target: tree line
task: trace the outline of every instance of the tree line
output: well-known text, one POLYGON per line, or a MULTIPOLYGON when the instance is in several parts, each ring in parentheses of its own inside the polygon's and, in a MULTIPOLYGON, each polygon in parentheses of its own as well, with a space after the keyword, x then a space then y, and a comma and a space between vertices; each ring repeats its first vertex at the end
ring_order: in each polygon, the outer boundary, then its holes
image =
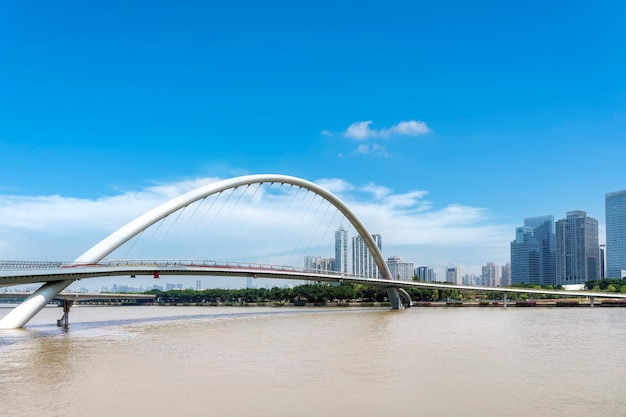
MULTIPOLYGON (((336 302, 340 303, 355 302, 387 302, 387 292, 384 288, 359 284, 346 284, 335 285, 324 283, 310 283, 288 288, 275 287, 271 288, 211 289, 200 290, 180 289, 164 291, 153 289, 146 293, 156 295, 158 301, 165 303, 296 303, 300 302, 317 303, 336 302)), ((440 302, 454 300, 460 301, 467 300, 496 300, 502 297, 502 294, 477 290, 473 291, 462 291, 455 289, 406 288, 413 302, 440 302)), ((603 288, 596 282, 587 289, 595 289, 612 292, 611 288, 621 288, 626 294, 626 279, 621 285, 608 284, 603 288)), ((514 286, 520 288, 545 289, 560 289, 560 286, 545 286, 522 284, 514 286)), ((508 294, 508 299, 512 301, 529 299, 526 294, 508 294)), ((532 299, 550 299, 558 297, 549 295, 533 294, 532 299)))
POLYGON ((585 285, 585 289, 597 292, 611 292, 626 293, 626 278, 621 279, 607 279, 588 281, 585 285))

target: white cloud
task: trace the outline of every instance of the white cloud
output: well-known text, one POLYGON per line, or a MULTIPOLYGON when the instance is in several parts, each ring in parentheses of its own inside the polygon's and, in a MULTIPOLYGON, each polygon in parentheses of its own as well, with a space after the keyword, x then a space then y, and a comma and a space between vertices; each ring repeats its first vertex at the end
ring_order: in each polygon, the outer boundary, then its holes
POLYGON ((376 137, 378 133, 377 131, 369 129, 369 125, 373 123, 372 121, 363 121, 357 122, 351 124, 344 133, 344 136, 355 139, 360 140, 366 139, 372 137, 376 137))
POLYGON ((343 134, 346 137, 358 140, 363 140, 371 138, 388 138, 394 136, 417 136, 426 134, 431 132, 430 128, 422 121, 408 120, 410 121, 403 121, 389 128, 378 129, 380 130, 369 128, 373 121, 369 120, 367 121, 361 121, 352 123, 343 134))
POLYGON ((354 188, 352 184, 342 179, 331 178, 329 179, 321 179, 316 181, 316 184, 324 188, 334 194, 337 194, 352 190, 354 188))
POLYGON ((409 136, 416 136, 426 134, 430 132, 430 130, 426 124, 422 121, 412 121, 403 121, 392 127, 388 129, 384 129, 380 131, 381 136, 386 137, 394 135, 409 136))
POLYGON ((375 198, 379 200, 386 196, 390 194, 391 190, 389 188, 382 186, 380 186, 370 182, 366 185, 362 187, 361 186, 361 190, 372 194, 375 198))
POLYGON ((379 156, 390 157, 391 155, 384 146, 382 146, 375 144, 361 144, 355 149, 353 153, 365 155, 375 155, 379 156))

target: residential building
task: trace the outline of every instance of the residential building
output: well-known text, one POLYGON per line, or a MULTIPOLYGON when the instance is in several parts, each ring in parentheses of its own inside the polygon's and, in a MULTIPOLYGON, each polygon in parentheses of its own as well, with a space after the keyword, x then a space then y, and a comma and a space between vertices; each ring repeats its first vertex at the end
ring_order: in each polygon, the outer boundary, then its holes
POLYGON ((562 285, 583 284, 587 281, 600 279, 600 254, 598 238, 598 221, 590 217, 583 211, 572 211, 566 213, 566 218, 556 222, 556 283, 562 285))
POLYGON ((342 273, 348 273, 348 232, 341 225, 335 233, 335 271, 342 273))
POLYGON ((498 287, 500 284, 500 271, 498 267, 493 263, 489 262, 484 266, 482 266, 482 285, 493 287, 498 287))
MULTIPOLYGON (((362 238, 357 235, 352 238, 352 256, 353 264, 352 273, 360 276, 372 278, 379 278, 380 276, 378 269, 370 252, 362 238)), ((371 236, 380 250, 382 251, 382 237, 378 233, 371 236)))
POLYGON ((446 268, 446 282, 448 282, 459 285, 462 285, 461 269, 459 265, 454 267, 450 267, 446 268))
POLYGON ((474 273, 469 273, 471 274, 467 274, 463 275, 462 280, 462 284, 465 285, 475 286, 478 285, 482 285, 482 277, 477 275, 474 273))
POLYGON ((306 269, 318 271, 335 271, 335 258, 322 258, 318 256, 304 256, 304 268, 306 269))
POLYGON ((402 257, 398 256, 392 256, 388 258, 387 263, 393 279, 404 281, 412 281, 414 274, 414 263, 410 262, 405 262, 402 257))
POLYGON ((554 216, 547 215, 524 219, 524 226, 516 228, 516 235, 515 240, 511 242, 511 255, 510 284, 516 284, 524 283, 533 284, 554 285, 556 281, 556 264, 555 229, 554 216))
POLYGON ((511 284, 511 263, 507 261, 506 265, 502 266, 501 269, 500 281, 500 285, 504 287, 512 285, 511 284))
POLYGON ((606 278, 626 278, 626 190, 606 193, 605 198, 606 232, 606 278))

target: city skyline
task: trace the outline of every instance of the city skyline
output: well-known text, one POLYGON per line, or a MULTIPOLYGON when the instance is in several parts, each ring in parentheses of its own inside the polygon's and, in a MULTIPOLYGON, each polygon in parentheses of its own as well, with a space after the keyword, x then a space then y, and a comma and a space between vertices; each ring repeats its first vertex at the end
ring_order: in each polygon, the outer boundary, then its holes
POLYGON ((431 267, 443 278, 446 267, 460 264, 464 273, 480 274, 485 263, 507 264, 516 228, 524 218, 550 214, 558 218, 578 209, 599 221, 599 243, 605 243, 605 193, 626 189, 622 166, 626 148, 626 35, 622 26, 626 6, 618 2, 502 5, 393 2, 355 6, 344 3, 318 2, 311 6, 246 3, 216 5, 193 1, 183 4, 159 5, 140 2, 133 7, 115 9, 92 3, 66 9, 53 4, 6 4, 0 16, 0 50, 0 120, 0 259, 71 261, 119 227, 162 202, 202 184, 249 173, 277 173, 301 177, 324 186, 347 203, 369 228, 385 237, 384 254, 431 267))

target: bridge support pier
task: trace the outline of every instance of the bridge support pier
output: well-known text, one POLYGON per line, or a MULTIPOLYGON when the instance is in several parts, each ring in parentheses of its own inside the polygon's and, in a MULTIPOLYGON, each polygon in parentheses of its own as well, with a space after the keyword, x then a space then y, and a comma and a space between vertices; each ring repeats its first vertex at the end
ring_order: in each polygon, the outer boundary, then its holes
POLYGON ((507 293, 504 293, 503 296, 503 306, 506 310, 507 306, 507 293))
POLYGON ((62 327, 66 330, 69 326, 69 314, 70 310, 71 302, 70 300, 65 299, 61 302, 63 302, 63 314, 62 318, 57 320, 57 326, 62 327))
POLYGON ((590 307, 593 308, 594 306, 595 297, 590 297, 590 307))
POLYGON ((388 298, 391 304, 392 309, 396 310, 402 308, 402 305, 400 295, 397 288, 393 287, 389 287, 385 290, 387 290, 388 298))
POLYGON ((0 329, 14 329, 23 327, 26 323, 40 311, 58 295, 63 290, 75 280, 60 281, 48 282, 41 287, 20 304, 7 314, 0 322, 0 329))

